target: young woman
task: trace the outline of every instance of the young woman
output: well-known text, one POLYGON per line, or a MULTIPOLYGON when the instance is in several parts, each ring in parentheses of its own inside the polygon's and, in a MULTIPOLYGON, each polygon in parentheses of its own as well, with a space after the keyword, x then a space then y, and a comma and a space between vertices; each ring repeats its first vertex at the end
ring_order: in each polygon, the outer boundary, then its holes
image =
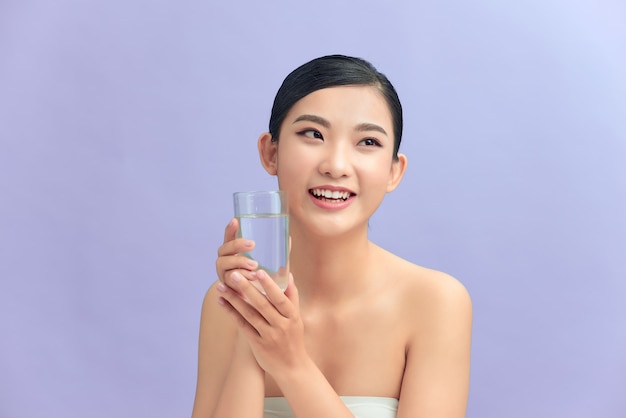
POLYGON ((265 418, 272 417, 379 417, 428 418, 465 416, 469 383, 471 324, 471 301, 463 285, 448 275, 409 263, 368 240, 368 221, 386 195, 399 185, 407 165, 407 158, 398 152, 402 131, 402 110, 396 91, 386 77, 362 59, 336 55, 318 58, 301 66, 288 75, 274 100, 269 129, 257 140, 261 163, 268 173, 277 177, 280 190, 288 191, 290 211, 290 282, 284 294, 264 272, 254 273, 255 263, 240 254, 252 248, 255 243, 236 237, 237 220, 228 223, 216 263, 219 280, 207 291, 202 310, 199 349, 199 370, 193 417, 265 418), (265 290, 264 296, 251 282, 256 279, 265 290))

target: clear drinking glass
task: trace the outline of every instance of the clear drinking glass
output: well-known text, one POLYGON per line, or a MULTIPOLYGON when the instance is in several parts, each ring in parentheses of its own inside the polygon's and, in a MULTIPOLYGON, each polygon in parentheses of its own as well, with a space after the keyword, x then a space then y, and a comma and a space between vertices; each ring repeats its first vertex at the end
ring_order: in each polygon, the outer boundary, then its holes
MULTIPOLYGON (((264 270, 278 285, 284 291, 288 285, 289 230, 288 201, 286 191, 254 191, 250 192, 237 192, 233 194, 235 216, 239 222, 239 228, 236 236, 252 240, 256 243, 252 251, 244 253, 244 255, 258 262, 258 269, 264 270)), ((262 287, 253 281, 256 287, 263 292, 262 287)))

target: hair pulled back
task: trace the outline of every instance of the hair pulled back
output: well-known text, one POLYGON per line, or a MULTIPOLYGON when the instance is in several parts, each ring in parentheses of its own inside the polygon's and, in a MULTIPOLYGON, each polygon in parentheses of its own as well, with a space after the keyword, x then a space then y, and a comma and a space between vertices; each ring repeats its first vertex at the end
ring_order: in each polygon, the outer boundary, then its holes
POLYGON ((359 58, 342 55, 330 55, 311 60, 297 68, 286 77, 278 91, 274 100, 269 125, 269 131, 272 136, 272 141, 278 141, 280 134, 280 128, 287 114, 296 102, 313 92, 321 89, 338 86, 369 86, 376 87, 380 91, 387 103, 392 117, 394 140, 394 149, 393 156, 396 160, 400 144, 403 126, 402 109, 396 90, 386 76, 378 71, 374 66, 367 61, 359 58))

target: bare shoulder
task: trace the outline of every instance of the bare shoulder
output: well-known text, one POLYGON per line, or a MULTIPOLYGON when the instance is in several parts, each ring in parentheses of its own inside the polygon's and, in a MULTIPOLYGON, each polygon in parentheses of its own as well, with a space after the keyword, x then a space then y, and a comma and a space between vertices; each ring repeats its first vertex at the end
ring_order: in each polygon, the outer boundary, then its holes
POLYGON ((214 283, 208 290, 204 298, 202 306, 198 352, 198 374, 193 416, 207 416, 216 402, 223 384, 234 347, 236 332, 235 324, 219 306, 217 302, 219 294, 214 283))
POLYGON ((472 316, 472 304, 468 291, 460 281, 448 274, 416 265, 385 251, 381 256, 395 285, 392 296, 397 302, 397 317, 405 332, 406 361, 401 390, 398 417, 458 417, 465 416, 469 387, 472 316))
POLYGON ((471 321, 472 305, 469 293, 461 281, 449 274, 412 263, 385 250, 381 249, 381 258, 384 262, 386 273, 396 289, 394 297, 400 302, 400 306, 409 313, 424 318, 435 318, 440 315, 457 316, 460 321, 465 317, 471 321))
MULTIPOLYGON (((220 351, 223 353, 230 353, 230 349, 224 349, 224 347, 234 343, 236 332, 236 326, 225 310, 221 308, 218 304, 219 293, 216 289, 217 281, 207 291, 203 301, 201 314, 200 333, 200 345, 204 344, 209 346, 213 350, 220 351)), ((201 350, 200 354, 204 354, 201 350)))

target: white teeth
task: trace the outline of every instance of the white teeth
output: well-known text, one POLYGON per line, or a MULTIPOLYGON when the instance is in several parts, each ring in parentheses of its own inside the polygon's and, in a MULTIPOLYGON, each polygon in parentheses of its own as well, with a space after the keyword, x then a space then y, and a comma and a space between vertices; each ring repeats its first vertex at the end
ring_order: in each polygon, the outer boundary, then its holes
POLYGON ((324 189, 313 189, 312 191, 313 195, 317 196, 318 197, 323 197, 327 199, 341 199, 345 200, 349 198, 351 193, 347 192, 326 190, 324 189))

